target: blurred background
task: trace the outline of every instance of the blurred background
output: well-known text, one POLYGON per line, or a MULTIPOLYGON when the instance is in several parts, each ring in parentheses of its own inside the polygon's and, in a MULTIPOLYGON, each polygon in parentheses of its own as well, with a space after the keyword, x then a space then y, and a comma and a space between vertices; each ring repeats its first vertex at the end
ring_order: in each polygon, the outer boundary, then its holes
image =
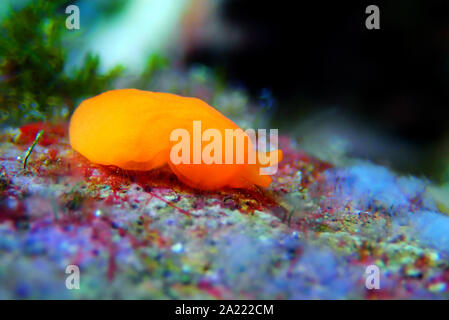
POLYGON ((338 2, 205 0, 146 0, 50 1, 2 0, 0 4, 0 84, 2 120, 5 124, 51 117, 67 117, 80 100, 111 88, 129 87, 197 95, 239 121, 249 112, 248 103, 263 113, 265 120, 257 124, 278 128, 282 134, 294 136, 302 148, 325 160, 337 162, 346 157, 363 158, 392 167, 398 171, 427 177, 439 183, 449 182, 449 93, 449 2, 443 0, 353 1, 338 2), (65 29, 65 8, 73 3, 80 8, 80 30, 65 29), (374 3, 380 8, 380 30, 367 30, 365 8, 374 3), (197 88, 191 83, 202 83, 197 88))

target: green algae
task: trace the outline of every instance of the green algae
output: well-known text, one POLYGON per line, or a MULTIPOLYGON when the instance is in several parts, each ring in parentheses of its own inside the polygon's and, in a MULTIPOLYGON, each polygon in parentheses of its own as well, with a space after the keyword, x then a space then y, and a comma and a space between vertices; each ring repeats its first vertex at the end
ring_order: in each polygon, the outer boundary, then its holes
POLYGON ((67 32, 65 25, 66 16, 62 9, 66 2, 62 0, 51 1, 39 0, 30 2, 26 6, 15 11, 11 11, 0 23, 0 121, 12 125, 19 125, 27 122, 48 119, 65 117, 73 110, 79 100, 85 97, 106 90, 122 71, 121 67, 116 67, 104 74, 100 74, 99 69, 100 58, 89 53, 85 58, 83 65, 77 69, 71 71, 68 75, 63 72, 67 61, 67 53, 62 41, 63 32, 67 32))

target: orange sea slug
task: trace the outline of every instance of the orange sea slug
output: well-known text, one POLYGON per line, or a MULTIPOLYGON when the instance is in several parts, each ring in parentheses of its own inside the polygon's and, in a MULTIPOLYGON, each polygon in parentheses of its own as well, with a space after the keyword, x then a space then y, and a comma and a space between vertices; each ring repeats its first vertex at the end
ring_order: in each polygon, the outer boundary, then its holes
POLYGON ((255 185, 266 187, 271 183, 271 176, 260 174, 260 168, 275 165, 282 157, 282 152, 278 150, 262 154, 270 159, 270 163, 260 161, 258 156, 255 163, 249 162, 250 157, 262 153, 254 151, 253 144, 246 133, 242 131, 245 138, 244 163, 238 163, 236 157, 237 151, 237 137, 231 138, 234 143, 228 146, 225 139, 227 129, 240 130, 238 126, 215 109, 199 99, 179 96, 174 94, 144 91, 133 89, 120 89, 106 92, 82 102, 70 119, 69 137, 72 148, 80 153, 93 163, 104 165, 114 165, 123 169, 143 171, 151 170, 167 164, 180 180, 191 187, 207 190, 218 189, 226 186, 234 188, 249 188, 255 185), (171 149, 180 144, 170 137, 176 129, 182 129, 189 134, 189 148, 184 150, 191 163, 176 163, 171 156, 171 149), (194 160, 206 152, 210 152, 210 156, 217 160, 211 164, 201 158, 199 163, 194 160), (209 128, 221 134, 219 138, 205 134, 209 128), (194 121, 201 124, 201 137, 193 128, 194 121), (233 162, 226 162, 226 152, 230 152, 233 162), (197 137, 202 141, 199 148, 195 143, 197 137), (212 141, 216 149, 211 150, 212 141), (223 146, 223 152, 216 152, 223 146), (275 160, 271 161, 273 154, 275 160))

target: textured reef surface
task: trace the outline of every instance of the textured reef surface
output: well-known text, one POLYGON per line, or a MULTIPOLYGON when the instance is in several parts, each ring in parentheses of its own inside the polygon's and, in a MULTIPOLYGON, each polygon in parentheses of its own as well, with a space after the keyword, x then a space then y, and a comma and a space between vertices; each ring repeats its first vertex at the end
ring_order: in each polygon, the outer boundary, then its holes
POLYGON ((283 137, 279 141, 285 156, 271 186, 265 190, 221 190, 217 192, 198 191, 185 186, 168 170, 140 173, 92 164, 71 149, 68 143, 66 125, 38 123, 15 129, 3 130, 0 136, 0 299, 23 298, 45 298, 72 299, 82 298, 217 299, 304 299, 327 298, 331 299, 448 298, 449 266, 449 217, 441 196, 428 182, 412 176, 401 176, 384 167, 364 161, 354 160, 343 166, 320 161, 301 150, 293 138, 283 137), (65 285, 67 265, 79 265, 81 282, 79 290, 68 290, 65 285), (365 268, 373 264, 380 268, 380 290, 367 290, 365 268), (42 128, 44 133, 29 156, 24 169, 24 155, 42 128))

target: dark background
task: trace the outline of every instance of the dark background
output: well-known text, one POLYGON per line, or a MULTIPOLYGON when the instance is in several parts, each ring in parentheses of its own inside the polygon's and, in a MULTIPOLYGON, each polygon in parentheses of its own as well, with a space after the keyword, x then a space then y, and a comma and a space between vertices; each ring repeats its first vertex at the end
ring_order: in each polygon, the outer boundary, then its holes
POLYGON ((243 31, 247 36, 242 45, 217 49, 207 45, 195 48, 186 58, 187 63, 199 62, 226 70, 229 79, 241 81, 247 85, 253 95, 257 96, 262 88, 270 88, 278 101, 278 107, 273 118, 280 123, 287 124, 327 105, 337 105, 342 111, 377 125, 383 131, 398 137, 412 144, 423 152, 436 153, 436 149, 428 149, 446 137, 449 118, 449 1, 416 1, 406 0, 382 1, 272 1, 264 0, 254 1, 226 0, 221 9, 221 19, 243 31), (366 6, 374 4, 380 8, 380 30, 367 30, 365 26, 366 6))

